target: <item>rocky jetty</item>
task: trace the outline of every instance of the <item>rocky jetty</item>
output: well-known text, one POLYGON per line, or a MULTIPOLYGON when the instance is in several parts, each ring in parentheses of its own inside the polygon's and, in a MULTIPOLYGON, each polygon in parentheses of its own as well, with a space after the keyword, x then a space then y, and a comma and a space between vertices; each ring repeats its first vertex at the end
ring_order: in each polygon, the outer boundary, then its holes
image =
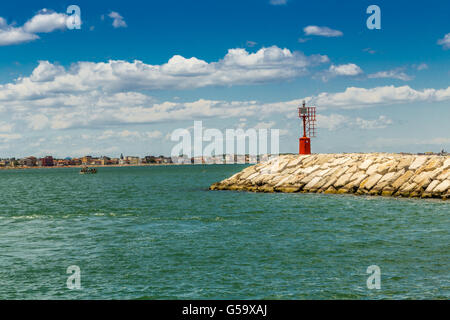
POLYGON ((302 155, 283 155, 265 162, 248 167, 229 178, 210 186, 210 190, 240 190, 260 192, 300 192, 323 193, 344 193, 355 194, 450 199, 450 156, 430 155, 416 155, 377 153, 361 154, 324 154, 302 155))

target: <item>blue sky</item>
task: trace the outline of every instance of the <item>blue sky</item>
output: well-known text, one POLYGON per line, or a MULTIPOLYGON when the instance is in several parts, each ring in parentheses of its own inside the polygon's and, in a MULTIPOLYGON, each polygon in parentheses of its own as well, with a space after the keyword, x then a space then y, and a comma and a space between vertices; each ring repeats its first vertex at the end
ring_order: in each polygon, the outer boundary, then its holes
POLYGON ((0 3, 0 157, 52 154, 56 156, 117 155, 169 154, 175 143, 168 138, 174 129, 193 127, 193 120, 202 120, 205 128, 264 128, 281 129, 280 152, 297 152, 300 123, 296 115, 296 106, 304 99, 318 107, 318 136, 312 140, 312 152, 417 152, 450 150, 450 27, 449 16, 450 2, 434 0, 423 1, 301 1, 297 0, 221 1, 22 1, 0 3), (81 8, 81 29, 66 29, 66 9, 73 3, 81 8), (368 5, 377 4, 381 10, 381 30, 369 30, 366 25, 368 5))

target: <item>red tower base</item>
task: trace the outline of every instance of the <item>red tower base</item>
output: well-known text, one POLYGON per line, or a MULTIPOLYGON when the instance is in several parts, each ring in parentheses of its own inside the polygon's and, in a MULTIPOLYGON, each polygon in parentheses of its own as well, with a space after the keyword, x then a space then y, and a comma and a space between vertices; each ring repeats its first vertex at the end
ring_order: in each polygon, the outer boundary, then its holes
POLYGON ((311 154, 311 149, 310 138, 306 137, 303 137, 299 139, 299 154, 311 154))

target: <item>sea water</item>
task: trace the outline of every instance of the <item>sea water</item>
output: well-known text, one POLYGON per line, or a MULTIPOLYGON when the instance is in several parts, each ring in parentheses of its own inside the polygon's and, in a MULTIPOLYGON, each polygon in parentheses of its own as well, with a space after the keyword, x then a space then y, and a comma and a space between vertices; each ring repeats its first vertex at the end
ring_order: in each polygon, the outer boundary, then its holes
POLYGON ((14 170, 0 170, 0 299, 393 299, 450 298, 449 246, 450 242, 450 203, 440 200, 403 199, 346 195, 259 193, 208 190, 209 185, 242 170, 243 165, 188 165, 178 166, 116 167, 100 168, 96 175, 79 175, 77 168, 14 170), (369 289, 367 268, 374 265, 380 268, 380 289, 369 289), (66 282, 72 274, 66 272, 69 266, 79 266, 80 289, 70 290, 66 282))

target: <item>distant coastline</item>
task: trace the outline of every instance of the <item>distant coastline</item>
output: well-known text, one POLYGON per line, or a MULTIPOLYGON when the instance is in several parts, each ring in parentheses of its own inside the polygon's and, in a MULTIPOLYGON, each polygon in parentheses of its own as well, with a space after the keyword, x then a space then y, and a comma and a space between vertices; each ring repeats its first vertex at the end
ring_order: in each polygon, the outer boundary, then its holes
MULTIPOLYGON (((87 166, 85 165, 69 165, 65 166, 21 166, 13 167, 9 166, 5 167, 0 167, 0 170, 17 170, 40 169, 52 169, 75 168, 81 168, 87 166)), ((134 167, 155 166, 173 166, 184 165, 188 165, 190 164, 176 163, 163 163, 159 164, 159 163, 146 164, 142 163, 144 164, 131 164, 97 165, 89 165, 89 167, 97 168, 116 167, 134 167)))
POLYGON ((163 165, 196 164, 233 164, 256 163, 264 159, 268 159, 270 155, 252 155, 224 154, 216 156, 192 156, 182 155, 174 157, 158 156, 146 156, 142 158, 133 156, 124 156, 121 154, 120 158, 111 158, 106 156, 98 157, 85 156, 80 158, 72 158, 68 157, 63 159, 54 158, 50 156, 39 158, 32 156, 18 159, 14 158, 8 158, 0 159, 0 169, 22 169, 43 168, 64 167, 68 168, 73 167, 111 167, 134 166, 163 165))
MULTIPOLYGON (((122 167, 138 167, 167 166, 176 166, 195 165, 199 165, 194 163, 152 163, 150 164, 144 163, 140 164, 125 164, 103 165, 89 165, 88 168, 99 168, 122 167)), ((66 166, 29 166, 31 167, 23 166, 12 167, 10 166, 4 167, 0 167, 0 171, 3 170, 19 170, 42 169, 52 169, 75 168, 82 168, 87 166, 85 165, 68 165, 66 166)), ((247 164, 250 165, 253 163, 224 163, 219 165, 247 164)), ((203 163, 200 165, 210 165, 216 163, 203 163)))

